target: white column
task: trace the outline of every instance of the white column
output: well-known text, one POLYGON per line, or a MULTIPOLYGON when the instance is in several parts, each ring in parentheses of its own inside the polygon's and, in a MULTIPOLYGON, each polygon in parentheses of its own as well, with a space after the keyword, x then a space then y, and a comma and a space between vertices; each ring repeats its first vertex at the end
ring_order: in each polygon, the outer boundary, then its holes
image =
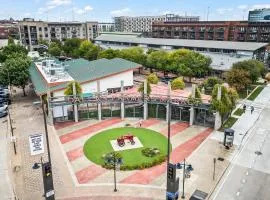
POLYGON ((147 120, 148 116, 148 102, 146 96, 147 98, 147 80, 145 80, 144 83, 144 96, 143 94, 144 98, 144 120, 147 120))
MULTIPOLYGON (((215 124, 214 129, 217 130, 222 126, 222 122, 220 113, 218 112, 216 112, 215 117, 215 124)), ((218 87, 217 100, 221 100, 221 86, 218 87)))
MULTIPOLYGON (((101 103, 102 102, 98 101, 98 120, 101 121, 102 120, 102 116, 101 103)), ((97 91, 99 98, 100 96, 100 80, 98 80, 97 83, 97 91)))
POLYGON ((167 97, 168 99, 166 111, 166 121, 168 122, 170 116, 169 115, 169 107, 171 96, 171 82, 168 82, 168 86, 167 97))
POLYGON ((48 105, 47 103, 48 107, 48 119, 47 117, 48 124, 52 125, 53 123, 52 109, 50 105, 50 100, 51 96, 50 91, 47 91, 47 98, 48 100, 47 101, 48 105))
MULTIPOLYGON (((78 107, 77 103, 74 103, 74 121, 77 122, 78 122, 78 107)), ((75 82, 73 82, 73 98, 75 99, 77 95, 76 93, 76 89, 75 82)))
MULTIPOLYGON (((193 104, 192 107, 190 109, 190 123, 189 123, 191 127, 194 123, 195 114, 195 110, 193 104)), ((196 97, 195 93, 196 95, 196 84, 192 84, 192 92, 191 97, 194 98, 196 97)))
POLYGON ((124 82, 122 79, 121 84, 121 98, 122 96, 121 101, 121 119, 124 120, 125 116, 125 112, 124 101, 123 96, 124 86, 124 82))

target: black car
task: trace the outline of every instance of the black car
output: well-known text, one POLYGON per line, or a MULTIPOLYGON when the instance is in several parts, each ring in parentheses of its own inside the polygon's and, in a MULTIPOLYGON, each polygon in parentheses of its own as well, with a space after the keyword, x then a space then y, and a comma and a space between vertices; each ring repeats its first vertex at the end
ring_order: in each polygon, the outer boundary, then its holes
POLYGON ((11 100, 9 98, 1 97, 0 95, 0 104, 6 104, 10 105, 11 104, 11 100))
POLYGON ((164 77, 160 79, 162 83, 163 82, 166 83, 167 84, 169 84, 167 83, 173 79, 169 77, 164 77))

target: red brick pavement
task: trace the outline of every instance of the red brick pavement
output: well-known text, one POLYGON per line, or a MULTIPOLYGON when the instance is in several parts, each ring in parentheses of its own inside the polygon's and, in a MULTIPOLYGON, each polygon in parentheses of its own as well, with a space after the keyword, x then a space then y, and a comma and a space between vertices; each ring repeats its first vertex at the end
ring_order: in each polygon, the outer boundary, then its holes
POLYGON ((105 120, 97 123, 93 125, 89 126, 85 128, 80 129, 70 133, 60 136, 60 140, 62 144, 64 144, 71 141, 87 135, 89 135, 93 133, 101 130, 105 128, 121 122, 121 119, 119 118, 113 118, 111 119, 105 120))
POLYGON ((76 176, 79 183, 82 184, 86 183, 94 179, 104 173, 105 173, 106 169, 96 165, 90 165, 90 166, 77 172, 76 171, 76 176))
MULTIPOLYGON (((79 148, 74 149, 66 153, 69 160, 69 161, 73 161, 82 156, 83 156, 84 152, 83 154, 83 147, 79 147, 79 148)), ((145 120, 142 124, 142 127, 146 128, 155 124, 160 123, 160 120, 154 119, 147 119, 149 120, 145 120)))
POLYGON ((57 130, 70 126, 80 123, 80 122, 69 121, 67 122, 59 122, 54 124, 55 129, 57 130))
MULTIPOLYGON (((174 163, 183 161, 185 157, 186 158, 207 138, 213 130, 209 128, 199 134, 181 145, 174 149, 171 155, 171 159, 174 163)), ((126 178, 121 181, 121 183, 130 184, 145 184, 143 185, 149 184, 156 178, 166 172, 166 163, 163 163, 163 164, 150 168, 139 171, 126 178)))
MULTIPOLYGON (((184 130, 189 127, 189 123, 183 122, 179 122, 177 123, 176 123, 170 126, 171 128, 171 129, 170 133, 171 137, 184 130)), ((168 135, 168 126, 162 130, 161 133, 166 136, 168 135)))
POLYGON ((74 149, 66 153, 68 158, 70 162, 75 160, 80 157, 83 156, 84 152, 83 151, 83 147, 79 147, 79 148, 74 149))

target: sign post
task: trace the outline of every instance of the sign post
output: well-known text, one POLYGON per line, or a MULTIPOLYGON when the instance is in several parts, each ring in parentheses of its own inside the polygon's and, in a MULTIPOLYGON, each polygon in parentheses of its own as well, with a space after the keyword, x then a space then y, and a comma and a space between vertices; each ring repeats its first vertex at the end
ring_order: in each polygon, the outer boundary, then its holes
POLYGON ((37 134, 33 135, 30 135, 29 138, 30 152, 32 156, 44 153, 44 143, 43 134, 37 134))

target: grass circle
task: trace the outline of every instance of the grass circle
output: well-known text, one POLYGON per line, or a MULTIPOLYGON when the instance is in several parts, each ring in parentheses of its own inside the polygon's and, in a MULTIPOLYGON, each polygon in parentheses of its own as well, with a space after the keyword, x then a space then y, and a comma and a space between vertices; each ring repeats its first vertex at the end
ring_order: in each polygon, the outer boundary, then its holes
POLYGON ((99 165, 104 166, 104 159, 101 157, 106 154, 114 151, 110 143, 110 140, 115 140, 120 136, 124 135, 131 132, 134 136, 138 137, 143 146, 142 148, 133 149, 121 151, 118 151, 121 155, 123 159, 123 164, 121 167, 122 170, 126 170, 141 169, 151 167, 159 164, 165 160, 167 153, 167 138, 163 135, 155 131, 143 128, 124 127, 122 128, 116 128, 103 131, 95 135, 89 139, 87 141, 84 145, 84 153, 87 158, 91 161, 99 165), (147 157, 142 154, 142 150, 148 147, 149 148, 159 148, 160 154, 153 157, 147 157))

